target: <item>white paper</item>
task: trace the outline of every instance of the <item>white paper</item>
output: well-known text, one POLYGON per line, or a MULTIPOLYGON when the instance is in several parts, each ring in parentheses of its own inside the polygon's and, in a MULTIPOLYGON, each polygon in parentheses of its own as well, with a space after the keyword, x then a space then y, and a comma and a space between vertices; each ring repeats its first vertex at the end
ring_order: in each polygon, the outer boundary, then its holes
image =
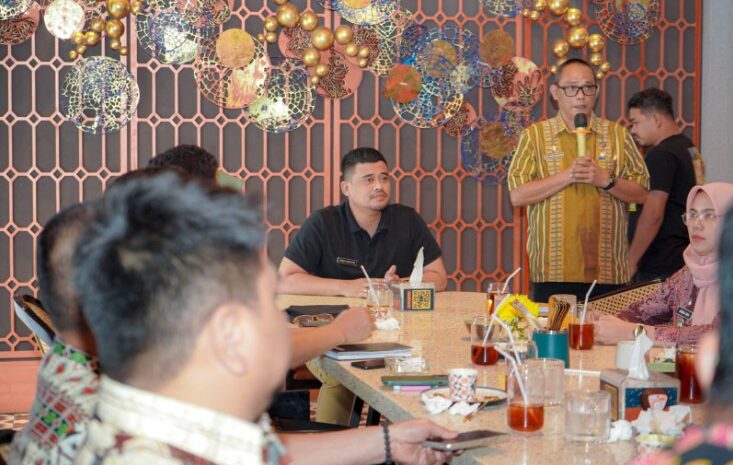
POLYGON ((658 410, 646 410, 642 411, 637 419, 632 424, 639 434, 662 434, 672 436, 677 436, 681 435, 689 420, 691 411, 689 406, 683 405, 676 405, 670 407, 668 411, 658 410))
POLYGON ((422 393, 421 399, 429 413, 433 415, 438 414, 448 409, 452 404, 451 400, 443 396, 432 395, 428 393, 422 393))
POLYGON ((375 321, 375 325, 377 330, 396 330, 400 329, 399 321, 393 317, 389 318, 375 321))
POLYGON ((424 254, 423 247, 421 247, 417 255, 417 257, 414 263, 413 269, 410 275, 409 281, 412 286, 417 286, 422 282, 423 276, 424 254))
POLYGON ((645 355, 649 351, 653 344, 652 340, 647 336, 644 330, 635 340, 631 353, 629 364, 629 377, 633 379, 644 380, 648 380, 650 376, 646 363, 645 355))
POLYGON ((631 439, 633 432, 632 425, 629 421, 625 420, 617 420, 619 421, 612 422, 609 437, 608 442, 613 442, 629 440, 631 439))

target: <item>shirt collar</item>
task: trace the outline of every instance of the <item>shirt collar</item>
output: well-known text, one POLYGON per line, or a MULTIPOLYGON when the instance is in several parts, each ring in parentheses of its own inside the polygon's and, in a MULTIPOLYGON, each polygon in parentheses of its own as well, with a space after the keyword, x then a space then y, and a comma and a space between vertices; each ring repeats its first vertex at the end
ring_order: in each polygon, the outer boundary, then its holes
MULTIPOLYGON (((347 222, 349 229, 352 234, 364 230, 356 221, 351 210, 348 200, 343 202, 341 207, 347 222)), ((388 205, 381 212, 380 221, 377 228, 377 232, 384 230, 388 230, 391 218, 391 210, 388 205)))
MULTIPOLYGON (((551 130, 553 135, 557 135, 564 130, 571 134, 572 132, 565 122, 561 115, 559 114, 555 117, 550 119, 551 130)), ((590 128, 591 132, 597 133, 599 130, 600 119, 593 113, 591 113, 590 124, 590 128)))
POLYGON ((117 382, 102 374, 100 382, 99 402, 97 408, 97 415, 103 423, 133 436, 139 436, 171 446, 217 464, 226 465, 239 465, 243 464, 258 465, 263 463, 263 448, 265 444, 265 435, 263 429, 258 425, 208 409, 162 396, 117 382))
POLYGON ((98 359, 94 356, 82 351, 71 345, 66 343, 57 336, 56 336, 54 340, 52 351, 54 355, 67 359, 77 364, 94 372, 98 372, 98 359))

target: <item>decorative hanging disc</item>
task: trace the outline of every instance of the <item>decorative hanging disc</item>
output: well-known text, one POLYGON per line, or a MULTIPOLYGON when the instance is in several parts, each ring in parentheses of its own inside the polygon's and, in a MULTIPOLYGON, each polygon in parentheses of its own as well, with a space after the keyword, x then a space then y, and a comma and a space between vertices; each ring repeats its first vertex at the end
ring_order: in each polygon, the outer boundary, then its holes
POLYGON ((402 63, 409 64, 414 64, 418 53, 425 47, 428 31, 427 27, 420 24, 414 24, 409 26, 404 30, 400 41, 399 54, 399 59, 402 63))
POLYGON ((496 29, 490 31, 485 34, 479 46, 479 53, 482 61, 492 67, 496 67, 503 66, 515 56, 515 42, 512 36, 500 29, 496 29))
POLYGON ((14 18, 6 20, 0 20, 0 44, 9 45, 14 45, 19 44, 29 39, 35 32, 38 27, 40 7, 34 2, 26 12, 14 18))
POLYGON ((499 121, 500 121, 505 134, 509 137, 518 141, 522 131, 534 122, 534 114, 531 109, 523 107, 506 107, 501 110, 499 121))
POLYGON ((411 125, 422 128, 427 128, 439 126, 454 116, 459 110, 463 101, 463 94, 454 90, 450 93, 448 90, 453 88, 447 85, 447 89, 437 94, 432 94, 423 87, 415 100, 402 104, 393 100, 392 103, 395 113, 406 122, 411 125))
POLYGON ((352 28, 353 34, 352 42, 359 46, 368 46, 371 51, 371 53, 367 61, 367 67, 371 67, 378 62, 379 56, 382 52, 381 47, 380 38, 377 32, 371 28, 357 25, 352 28))
POLYGON ((624 45, 632 45, 646 40, 657 26, 661 17, 661 0, 628 0, 624 1, 612 0, 596 1, 596 17, 601 30, 608 38, 624 45))
POLYGON ((313 89, 309 84, 309 78, 307 70, 301 62, 291 59, 277 59, 270 71, 266 84, 266 94, 257 99, 245 110, 249 119, 259 128, 269 132, 282 133, 291 131, 302 125, 309 118, 314 107, 314 100, 313 89))
POLYGON ((444 131, 452 136, 457 138, 460 137, 469 131, 471 126, 477 119, 475 108, 469 102, 464 102, 456 114, 450 119, 443 124, 444 131))
MULTIPOLYGON (((329 73, 320 79, 317 89, 318 94, 325 97, 335 99, 340 99, 345 98, 353 94, 360 85, 363 75, 363 70, 355 63, 336 50, 332 49, 321 53, 321 59, 323 63, 328 63, 329 67, 329 73)), ((315 72, 312 68, 309 73, 313 74, 315 72)))
POLYGON ((375 25, 387 20, 399 6, 399 0, 336 0, 337 8, 343 19, 357 25, 375 25), (357 7, 350 6, 350 4, 356 5, 357 7), (363 3, 366 6, 360 7, 363 3))
POLYGON ((424 46, 416 53, 414 60, 424 79, 423 85, 431 93, 436 94, 442 86, 442 81, 448 81, 459 93, 465 93, 475 86, 479 82, 480 73, 478 47, 478 41, 469 30, 461 28, 454 23, 446 23, 440 28, 435 28, 429 31, 424 39, 424 46))
POLYGON ((264 94, 267 76, 270 63, 264 46, 244 31, 239 29, 228 29, 215 38, 210 39, 203 44, 201 52, 194 63, 194 75, 198 86, 203 96, 216 105, 229 109, 242 109, 264 94))
POLYGON ((413 16, 411 12, 405 9, 399 8, 393 13, 388 20, 372 26, 363 26, 376 32, 378 39, 378 53, 373 61, 371 59, 369 65, 375 73, 383 76, 386 75, 395 63, 398 50, 398 44, 402 35, 404 30, 409 26, 413 24, 413 16))
POLYGON ((154 9, 163 10, 167 10, 172 7, 189 23, 197 25, 201 27, 213 23, 217 25, 222 24, 227 21, 231 16, 231 4, 232 0, 156 0, 154 4, 154 9))
POLYGON ((338 0, 318 0, 318 4, 320 4, 324 9, 331 10, 337 10, 338 8, 338 0))
POLYGON ((533 62, 523 57, 514 57, 508 64, 500 68, 500 73, 491 87, 492 93, 497 103, 501 106, 512 106, 516 105, 524 107, 532 107, 538 102, 542 95, 543 91, 543 85, 541 72, 533 62))
POLYGON ((461 156, 464 169, 472 176, 482 183, 493 184, 503 183, 506 179, 506 174, 516 146, 516 140, 506 135, 500 122, 497 118, 483 117, 461 138, 461 156))
POLYGON ((209 38, 215 31, 214 27, 200 28, 188 22, 178 13, 174 10, 157 11, 153 10, 148 14, 141 14, 136 16, 137 30, 137 37, 144 50, 154 58, 163 63, 183 64, 193 61, 196 57, 203 41, 209 38))
POLYGON ((383 91, 384 96, 393 100, 398 103, 407 103, 416 99, 422 87, 422 77, 419 71, 415 68, 411 66, 403 64, 397 64, 389 71, 383 91))
POLYGON ((74 32, 82 31, 85 21, 85 13, 84 8, 80 4, 73 0, 54 0, 46 9, 44 13, 44 22, 49 32, 54 36, 63 40, 69 39, 74 32))
POLYGON ((21 15, 27 11, 30 7, 32 3, 32 0, 0 0, 0 20, 7 20, 15 18, 21 15))
POLYGON ((530 7, 530 1, 526 0, 482 0, 483 5, 489 13, 497 16, 510 17, 515 17, 522 9, 530 7))
POLYGON ((92 134, 107 133, 117 130, 127 124, 137 107, 139 99, 139 91, 137 83, 121 62, 108 57, 90 57, 79 60, 71 69, 63 82, 61 105, 62 113, 81 130, 92 134))
POLYGON ((291 28, 285 28, 278 37, 278 47, 285 57, 290 58, 299 59, 305 50, 312 47, 310 39, 312 32, 303 30, 299 24, 291 28))

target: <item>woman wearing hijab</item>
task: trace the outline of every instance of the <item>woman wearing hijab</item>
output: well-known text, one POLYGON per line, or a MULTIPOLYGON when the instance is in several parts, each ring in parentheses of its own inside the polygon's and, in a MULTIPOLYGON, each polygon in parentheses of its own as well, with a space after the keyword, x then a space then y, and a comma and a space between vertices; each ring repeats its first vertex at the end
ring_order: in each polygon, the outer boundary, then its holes
POLYGON ((710 183, 702 186, 695 186, 688 195, 686 212, 683 219, 688 229, 690 243, 683 255, 685 266, 665 281, 659 289, 642 301, 633 304, 627 309, 614 316, 602 315, 597 325, 597 338, 599 342, 608 344, 632 338, 633 328, 640 323, 646 325, 647 332, 655 341, 685 343, 694 343, 704 334, 719 324, 719 287, 717 275, 718 261, 718 245, 723 217, 733 202, 733 183, 710 183))

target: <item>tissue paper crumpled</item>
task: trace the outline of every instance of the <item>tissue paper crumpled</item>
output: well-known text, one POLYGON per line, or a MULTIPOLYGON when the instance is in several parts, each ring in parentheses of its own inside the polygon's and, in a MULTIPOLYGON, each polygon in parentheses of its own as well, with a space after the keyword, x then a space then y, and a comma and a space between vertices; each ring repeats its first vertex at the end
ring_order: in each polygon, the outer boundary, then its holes
POLYGON ((671 436, 677 436, 681 435, 689 420, 691 412, 690 406, 684 405, 675 405, 670 407, 668 411, 658 410, 646 410, 642 411, 637 419, 633 422, 633 426, 639 434, 661 434, 671 436))
POLYGON ((474 412, 480 405, 479 403, 475 403, 471 404, 465 401, 460 401, 452 405, 447 411, 452 415, 458 415, 465 416, 470 414, 474 412))
POLYGON ((451 400, 444 396, 440 395, 435 395, 429 392, 423 392, 421 396, 422 401, 429 413, 433 415, 438 414, 450 408, 453 403, 451 400))
POLYGON ((617 420, 619 421, 612 422, 610 431, 609 436, 608 442, 612 442, 630 440, 633 434, 633 430, 631 422, 624 420, 617 420))
POLYGON ((652 340, 646 335, 646 331, 642 331, 635 339, 630 358, 629 365, 628 376, 633 379, 644 380, 648 380, 650 377, 646 362, 646 353, 650 350, 653 345, 652 340))
POLYGON ((376 320, 375 325, 377 330, 396 330, 400 329, 399 323, 395 317, 391 317, 381 320, 376 320))

